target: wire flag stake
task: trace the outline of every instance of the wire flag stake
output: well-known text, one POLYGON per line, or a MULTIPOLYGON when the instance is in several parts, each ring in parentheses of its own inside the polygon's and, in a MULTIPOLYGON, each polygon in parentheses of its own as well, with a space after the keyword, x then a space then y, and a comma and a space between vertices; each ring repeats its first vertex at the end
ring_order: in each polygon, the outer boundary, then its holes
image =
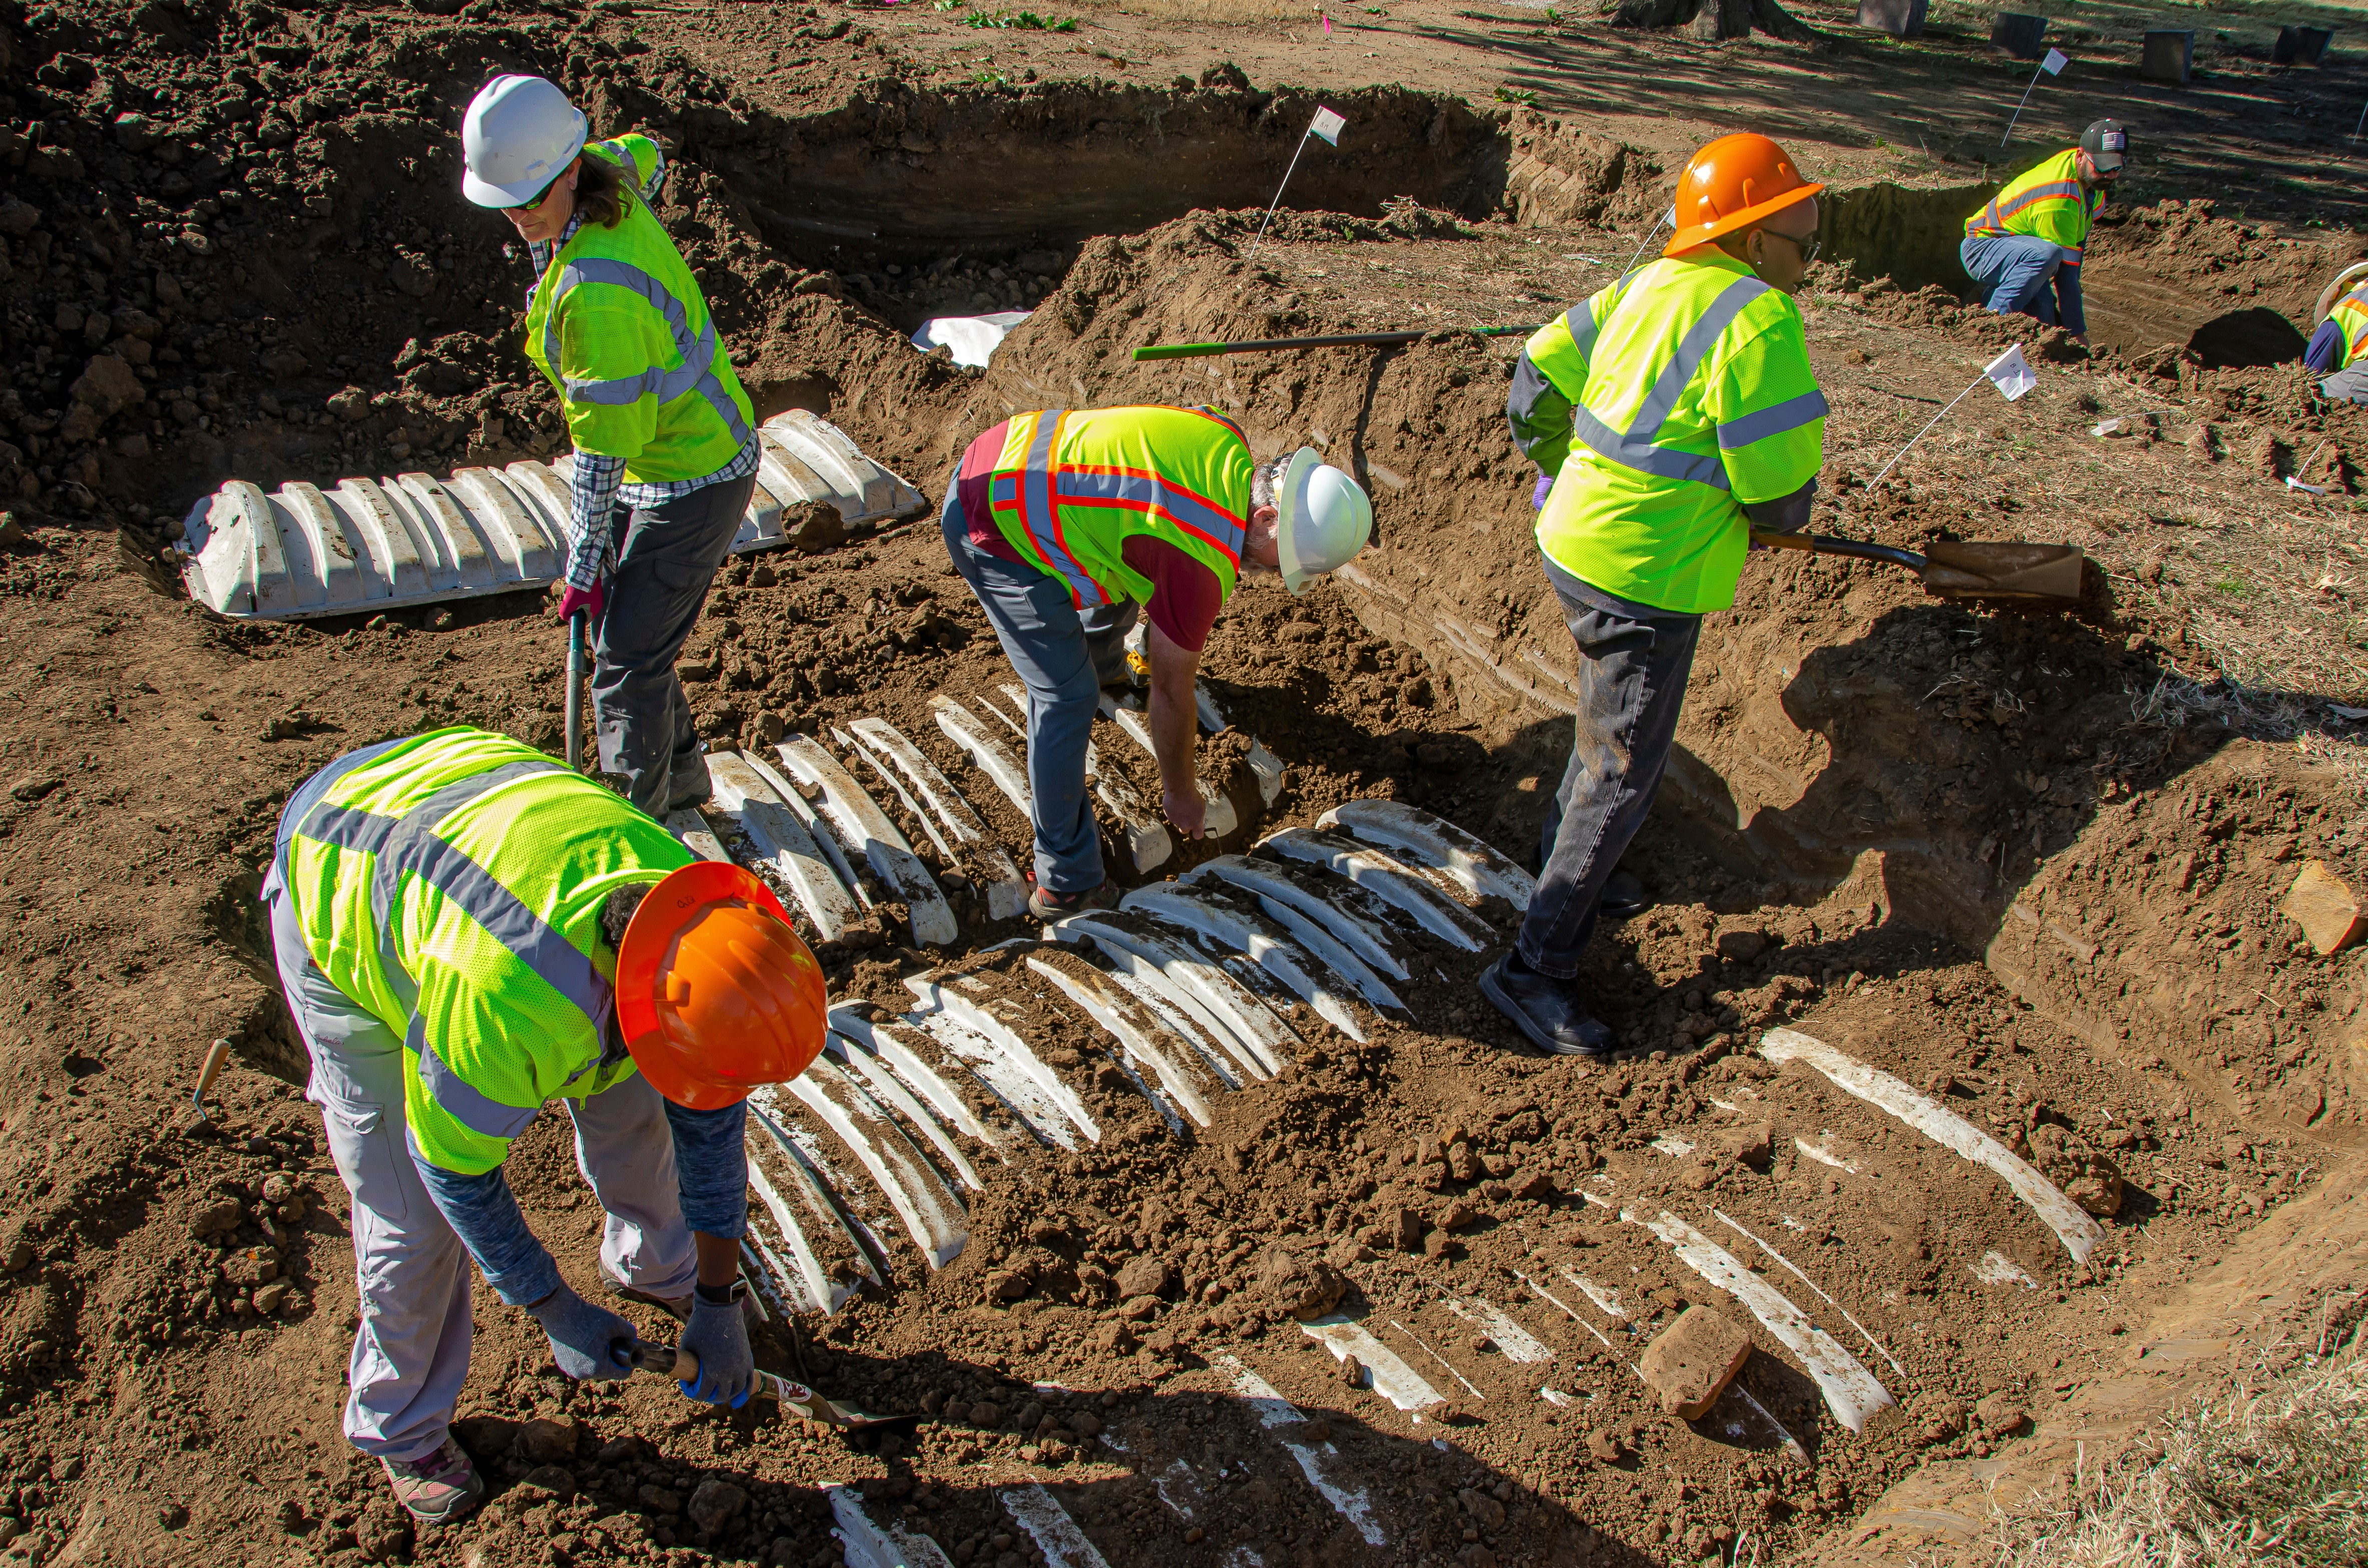
POLYGON ((1987 380, 2011 403, 2037 386, 2037 377, 2023 356, 2021 344, 2018 342, 1988 364, 1974 381, 1943 408, 1866 483, 1869 491, 1967 395, 1987 380))
POLYGON ((1308 138, 1312 136, 1320 138, 1337 148, 1338 132, 1345 127, 1345 118, 1328 108, 1319 106, 1312 122, 1296 145, 1284 176, 1245 258, 1246 262, 1253 258, 1276 210, 1308 138))
POLYGON ((2012 131, 2038 82, 2041 74, 2057 75, 2068 62, 2068 57, 2051 47, 2043 59, 2001 138, 1999 145, 2002 149, 2007 145, 2012 131))

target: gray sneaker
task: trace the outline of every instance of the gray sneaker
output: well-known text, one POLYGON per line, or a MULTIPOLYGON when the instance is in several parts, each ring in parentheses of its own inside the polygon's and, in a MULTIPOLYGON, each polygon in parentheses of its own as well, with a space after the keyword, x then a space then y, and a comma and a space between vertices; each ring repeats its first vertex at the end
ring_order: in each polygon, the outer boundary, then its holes
POLYGON ((457 1521, 473 1508, 484 1494, 484 1483, 457 1441, 448 1434, 440 1448, 419 1459, 406 1461, 381 1460, 397 1500, 413 1517, 424 1526, 438 1527, 457 1521))

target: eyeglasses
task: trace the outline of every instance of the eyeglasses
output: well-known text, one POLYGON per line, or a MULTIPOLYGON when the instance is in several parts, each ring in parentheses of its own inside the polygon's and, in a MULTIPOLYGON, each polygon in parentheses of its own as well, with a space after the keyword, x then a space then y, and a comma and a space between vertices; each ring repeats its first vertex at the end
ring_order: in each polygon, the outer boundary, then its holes
POLYGON ((564 174, 556 177, 539 193, 526 201, 502 210, 506 211, 516 212, 529 211, 540 207, 549 199, 561 178, 564 177, 564 174))
POLYGON ((1783 239, 1793 244, 1799 250, 1804 267, 1813 264, 1822 249, 1821 234, 1815 230, 1806 237, 1794 236, 1771 230, 1761 230, 1770 237, 1783 239))

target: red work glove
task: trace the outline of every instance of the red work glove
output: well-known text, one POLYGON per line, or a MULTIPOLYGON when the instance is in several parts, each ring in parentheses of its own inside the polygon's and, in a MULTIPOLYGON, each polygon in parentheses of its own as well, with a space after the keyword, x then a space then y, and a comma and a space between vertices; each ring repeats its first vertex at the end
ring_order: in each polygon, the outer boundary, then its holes
POLYGON ((597 580, 588 590, 569 586, 564 594, 560 605, 560 617, 564 622, 579 611, 588 611, 589 619, 595 620, 600 619, 605 601, 605 580, 597 580))

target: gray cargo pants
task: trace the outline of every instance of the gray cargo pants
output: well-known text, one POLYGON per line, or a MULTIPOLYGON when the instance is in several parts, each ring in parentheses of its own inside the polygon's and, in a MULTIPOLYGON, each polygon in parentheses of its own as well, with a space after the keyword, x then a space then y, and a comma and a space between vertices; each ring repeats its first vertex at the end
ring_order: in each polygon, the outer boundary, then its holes
POLYGON ((706 798, 711 788, 705 759, 675 662, 700 614, 709 586, 740 526, 756 482, 754 475, 710 484, 653 508, 615 507, 610 517, 616 569, 608 585, 603 613, 589 628, 594 662, 591 692, 599 767, 626 777, 632 803, 655 816, 706 798))
POLYGON ((1086 781, 1086 755, 1102 685, 1121 682, 1125 671, 1124 640, 1138 619, 1139 608, 1131 598, 1080 611, 1064 584, 1032 567, 981 551, 970 541, 956 487, 949 490, 940 526, 951 563, 971 587, 1029 693, 1026 763, 1033 804, 1034 870, 1038 886, 1058 893, 1092 891, 1106 880, 1099 833, 1086 781))
MULTIPOLYGON (((343 1430, 356 1449, 393 1462, 421 1459, 442 1445, 467 1377, 472 1339, 471 1258, 426 1189, 409 1150, 404 1111, 402 1038, 339 990, 309 957, 290 892, 276 867, 263 888, 284 996, 313 1064, 305 1096, 320 1106, 330 1156, 352 1199, 350 1224, 359 1309, 348 1362, 343 1430)), ((688 1296, 696 1279, 696 1249, 682 1214, 671 1129, 661 1096, 637 1074, 598 1096, 565 1103, 575 1124, 577 1164, 606 1214, 599 1262, 606 1276, 665 1301, 688 1296)))
POLYGON ((1603 887, 1647 815, 1672 747, 1702 619, 1698 614, 1656 611, 1623 616, 1589 603, 1572 590, 1579 582, 1547 561, 1544 569, 1559 597, 1580 659, 1573 753, 1542 826, 1542 872, 1517 941, 1520 958, 1531 970, 1559 979, 1573 979, 1594 927, 1603 887))

